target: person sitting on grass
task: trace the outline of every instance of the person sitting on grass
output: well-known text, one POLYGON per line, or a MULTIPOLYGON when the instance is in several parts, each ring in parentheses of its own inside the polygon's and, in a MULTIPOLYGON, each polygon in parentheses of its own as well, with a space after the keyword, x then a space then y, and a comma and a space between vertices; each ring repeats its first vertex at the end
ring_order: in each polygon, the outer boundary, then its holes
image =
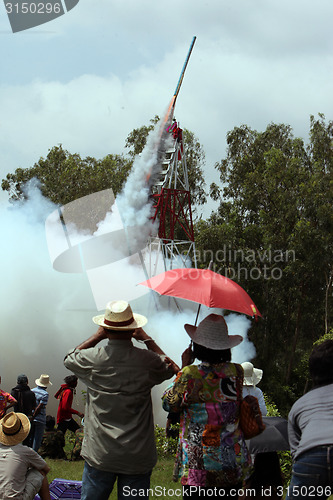
POLYGON ((44 434, 40 449, 39 454, 44 458, 48 457, 54 459, 66 459, 66 455, 64 450, 65 442, 65 438, 63 432, 55 429, 55 418, 50 415, 46 415, 46 425, 44 434))
POLYGON ((41 456, 31 448, 22 444, 22 443, 28 435, 30 430, 30 422, 28 417, 22 413, 11 412, 4 417, 0 422, 0 487, 1 499, 4 500, 15 498, 27 500, 33 500, 38 493, 42 500, 51 500, 47 475, 50 470, 50 468, 41 456))

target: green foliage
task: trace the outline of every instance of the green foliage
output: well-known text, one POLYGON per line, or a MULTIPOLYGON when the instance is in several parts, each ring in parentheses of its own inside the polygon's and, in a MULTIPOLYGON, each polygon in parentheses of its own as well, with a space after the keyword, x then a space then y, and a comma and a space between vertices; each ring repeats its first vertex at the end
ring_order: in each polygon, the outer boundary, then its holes
MULTIPOLYGON (((166 436, 165 428, 155 424, 155 439, 158 456, 160 458, 174 458, 176 454, 177 449, 178 439, 167 437, 166 436)), ((70 460, 72 456, 72 452, 76 442, 74 432, 67 431, 65 435, 65 445, 64 449, 68 460, 70 460)), ((169 428, 179 430, 179 424, 174 424, 169 428)))
POLYGON ((285 487, 290 483, 292 472, 292 459, 290 451, 279 451, 278 454, 282 473, 285 487))
POLYGON ((158 115, 154 115, 156 116, 150 120, 150 126, 142 126, 138 128, 133 129, 127 137, 125 144, 125 148, 129 148, 128 154, 132 159, 136 156, 142 152, 146 144, 149 133, 153 130, 160 119, 158 115))
POLYGON ((331 328, 329 332, 328 332, 322 336, 317 340, 314 342, 313 346, 319 345, 320 344, 327 340, 333 340, 333 328, 331 328))
POLYGON ((119 193, 125 180, 132 166, 132 162, 120 155, 108 155, 99 161, 92 157, 81 158, 79 154, 73 154, 63 149, 61 145, 49 150, 46 158, 41 157, 32 167, 24 169, 19 168, 13 173, 9 173, 2 181, 2 189, 9 192, 9 202, 23 201, 27 196, 24 187, 28 181, 34 178, 38 179, 42 194, 55 204, 64 205, 79 198, 105 189, 112 188, 115 195, 119 193))
POLYGON ((188 177, 192 202, 195 205, 203 205, 206 201, 205 183, 203 174, 203 170, 205 163, 205 154, 203 148, 194 133, 185 128, 183 131, 183 137, 186 155, 186 163, 188 171, 188 177))
MULTIPOLYGON (((159 458, 166 458, 175 457, 177 449, 178 439, 168 437, 167 439, 165 429, 155 424, 155 437, 157 452, 159 458)), ((179 424, 173 424, 170 429, 179 429, 179 424)))
POLYGON ((276 405, 265 392, 264 394, 264 398, 267 410, 267 416, 281 416, 281 415, 276 405))

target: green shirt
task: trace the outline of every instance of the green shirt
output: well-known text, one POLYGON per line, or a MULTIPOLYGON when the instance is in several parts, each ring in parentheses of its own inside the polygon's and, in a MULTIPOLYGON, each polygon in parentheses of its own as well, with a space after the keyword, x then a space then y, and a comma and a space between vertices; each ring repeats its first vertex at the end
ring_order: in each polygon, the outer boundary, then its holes
POLYGON ((64 365, 70 370, 87 386, 87 394, 85 416, 84 437, 81 454, 87 463, 95 468, 116 473, 137 474, 143 474, 152 470, 157 460, 151 397, 151 388, 174 375, 167 366, 162 357, 149 350, 134 347, 131 340, 117 340, 111 339, 106 346, 70 351, 65 358, 64 365))

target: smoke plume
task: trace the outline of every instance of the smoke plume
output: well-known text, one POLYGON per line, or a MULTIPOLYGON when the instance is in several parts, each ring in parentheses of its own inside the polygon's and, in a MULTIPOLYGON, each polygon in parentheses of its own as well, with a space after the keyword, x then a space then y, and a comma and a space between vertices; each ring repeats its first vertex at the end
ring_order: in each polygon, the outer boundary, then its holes
MULTIPOLYGON (((80 234, 77 228, 63 227, 63 218, 59 224, 54 223, 54 216, 60 213, 58 209, 42 196, 36 183, 30 183, 27 194, 27 201, 15 207, 0 206, 0 225, 2 236, 2 249, 1 270, 3 286, 1 290, 2 318, 2 347, 0 355, 0 374, 2 378, 2 389, 9 392, 16 384, 17 374, 26 373, 31 387, 35 386, 35 380, 43 373, 48 373, 53 384, 49 389, 50 396, 47 412, 56 415, 57 401, 52 397, 68 372, 62 364, 65 353, 90 336, 96 328, 91 317, 104 308, 109 300, 123 299, 129 300, 134 311, 146 315, 148 319, 146 330, 167 354, 181 365, 181 354, 190 342, 183 327, 185 323, 194 324, 198 305, 189 302, 158 296, 147 288, 137 285, 146 277, 142 265, 147 237, 157 231, 158 227, 151 222, 150 180, 160 167, 161 158, 169 144, 159 129, 149 136, 146 148, 136 161, 123 191, 116 201, 116 208, 110 211, 94 235, 80 234), (82 250, 98 241, 99 254, 104 259, 108 259, 115 241, 127 241, 110 264, 93 262, 82 250), (71 230, 73 238, 66 251, 69 259, 62 259, 60 239, 61 231, 65 231, 64 240, 67 244, 71 230), (45 220, 51 220, 46 231, 54 231, 54 248, 46 238, 45 220), (93 282, 101 292, 98 299, 91 287, 93 282)), ((244 342, 233 350, 233 360, 239 362, 250 360, 255 356, 254 345, 246 339, 250 322, 245 316, 232 314, 226 317, 230 334, 242 334, 244 342)), ((164 426, 165 418, 159 402, 164 385, 153 389, 154 413, 156 422, 164 426)), ((84 388, 79 384, 74 405, 83 410, 81 392, 84 388)), ((212 311, 202 306, 200 320, 212 311)), ((97 246, 93 248, 92 255, 96 255, 97 246)))

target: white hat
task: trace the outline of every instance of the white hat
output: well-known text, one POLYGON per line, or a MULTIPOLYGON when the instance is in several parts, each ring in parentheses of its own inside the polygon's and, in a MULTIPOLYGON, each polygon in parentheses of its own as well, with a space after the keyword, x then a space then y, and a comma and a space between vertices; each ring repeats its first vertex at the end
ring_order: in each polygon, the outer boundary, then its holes
POLYGON ((147 318, 144 316, 139 314, 133 313, 131 308, 127 301, 121 300, 109 302, 106 307, 105 314, 93 317, 93 322, 107 329, 114 330, 120 330, 125 331, 139 328, 143 326, 147 323, 147 318))
POLYGON ((45 374, 41 374, 41 376, 37 379, 35 381, 36 385, 42 387, 46 388, 49 385, 54 385, 50 382, 49 377, 49 375, 45 374))
POLYGON ((234 347, 242 342, 243 338, 239 335, 228 335, 228 330, 226 322, 222 316, 215 314, 211 314, 199 323, 198 327, 192 325, 186 324, 183 326, 188 334, 195 343, 213 350, 225 350, 234 347))
POLYGON ((0 422, 0 442, 6 446, 15 445, 21 443, 28 436, 30 429, 30 423, 29 419, 25 414, 21 413, 10 412, 6 415, 3 418, 0 422))
POLYGON ((263 370, 255 368, 254 367, 252 363, 248 362, 243 362, 242 365, 244 372, 244 380, 243 385, 248 386, 255 386, 259 383, 261 379, 263 374, 263 370))

